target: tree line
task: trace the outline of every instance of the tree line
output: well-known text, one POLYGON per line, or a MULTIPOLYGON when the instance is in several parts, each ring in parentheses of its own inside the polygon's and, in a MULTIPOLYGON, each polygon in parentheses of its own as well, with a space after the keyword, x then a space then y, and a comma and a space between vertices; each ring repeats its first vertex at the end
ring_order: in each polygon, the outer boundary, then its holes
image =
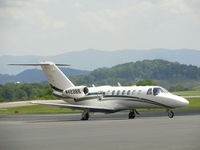
POLYGON ((52 95, 52 90, 50 86, 46 83, 26 83, 22 84, 12 83, 8 83, 4 85, 0 85, 0 102, 7 102, 12 101, 25 100, 42 99, 56 99, 56 97, 52 95))
POLYGON ((105 68, 99 69, 92 71, 89 75, 85 75, 73 76, 69 78, 77 84, 88 84, 103 85, 107 84, 114 85, 118 82, 122 84, 126 84, 130 82, 136 83, 138 81, 144 79, 150 79, 158 81, 156 82, 165 81, 166 83, 173 84, 184 83, 190 81, 195 81, 199 82, 200 80, 200 68, 196 66, 179 64, 178 62, 171 62, 163 60, 143 60, 145 61, 129 62, 131 63, 122 64, 115 66, 111 68, 105 68))
MULTIPOLYGON (((12 83, 8 83, 4 85, 0 85, 0 102, 6 102, 17 101, 25 100, 44 99, 55 99, 57 98, 53 95, 52 94, 53 91, 49 84, 41 82, 42 83, 26 83, 22 84, 12 83)), ((135 83, 130 82, 122 85, 125 86, 130 86, 135 85, 140 86, 153 85, 153 86, 157 85, 156 81, 154 81, 150 79, 143 79, 145 80, 141 80, 135 83)), ((169 88, 170 91, 179 91, 188 90, 188 88, 187 88, 182 85, 174 85, 169 88)))

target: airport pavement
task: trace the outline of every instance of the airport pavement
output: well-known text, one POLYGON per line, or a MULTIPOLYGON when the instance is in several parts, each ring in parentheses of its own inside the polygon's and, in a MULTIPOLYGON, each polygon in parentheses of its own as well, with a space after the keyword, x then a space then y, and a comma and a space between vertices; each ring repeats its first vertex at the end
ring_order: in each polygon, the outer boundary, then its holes
POLYGON ((34 150, 38 149, 47 150, 63 149, 72 150, 100 150, 104 149, 115 150, 126 150, 130 149, 151 150, 193 150, 200 150, 200 129, 199 131, 200 123, 200 110, 194 111, 176 111, 176 116, 171 119, 167 117, 165 112, 147 112, 141 113, 141 115, 132 120, 127 119, 127 113, 119 113, 106 115, 102 114, 96 114, 92 115, 90 120, 86 121, 80 121, 80 114, 58 114, 36 115, 0 115, 0 149, 5 150, 34 150))

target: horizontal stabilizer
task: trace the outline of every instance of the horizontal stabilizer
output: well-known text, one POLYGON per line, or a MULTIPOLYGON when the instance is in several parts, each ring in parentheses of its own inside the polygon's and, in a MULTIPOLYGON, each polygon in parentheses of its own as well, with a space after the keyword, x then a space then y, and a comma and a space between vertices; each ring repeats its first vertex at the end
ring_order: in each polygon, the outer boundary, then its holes
MULTIPOLYGON (((51 63, 39 63, 37 64, 9 64, 7 65, 20 66, 44 66, 51 65, 51 63)), ((68 64, 54 64, 57 66, 71 66, 68 64)))
POLYGON ((42 69, 50 85, 51 85, 56 88, 61 90, 62 91, 68 88, 73 87, 74 87, 74 85, 66 76, 58 67, 59 66, 71 66, 67 64, 56 64, 52 62, 48 61, 43 61, 38 63, 24 64, 7 64, 13 66, 14 66, 18 65, 16 66, 40 66, 42 69))

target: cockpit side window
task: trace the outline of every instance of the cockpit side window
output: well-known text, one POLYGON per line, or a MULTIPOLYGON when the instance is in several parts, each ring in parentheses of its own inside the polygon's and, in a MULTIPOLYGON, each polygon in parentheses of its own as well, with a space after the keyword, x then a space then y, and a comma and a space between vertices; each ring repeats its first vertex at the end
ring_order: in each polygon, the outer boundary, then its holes
POLYGON ((127 95, 130 95, 131 90, 128 90, 127 93, 127 95))
POLYGON ((149 88, 147 92, 147 95, 152 95, 152 88, 149 88))
POLYGON ((153 94, 156 95, 158 95, 160 93, 166 93, 160 88, 154 88, 153 90, 153 94))
POLYGON ((166 89, 162 88, 162 91, 163 89, 164 93, 168 94, 166 93, 169 93, 166 89))
POLYGON ((154 88, 153 91, 153 95, 155 95, 153 96, 158 95, 159 91, 159 88, 154 88))

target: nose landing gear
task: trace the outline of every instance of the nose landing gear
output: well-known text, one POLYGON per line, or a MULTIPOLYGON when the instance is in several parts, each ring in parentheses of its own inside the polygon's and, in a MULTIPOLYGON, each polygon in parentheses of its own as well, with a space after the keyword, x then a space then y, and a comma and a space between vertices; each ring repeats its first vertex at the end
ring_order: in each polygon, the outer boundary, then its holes
POLYGON ((169 118, 173 118, 174 116, 174 112, 170 110, 166 111, 168 112, 168 116, 169 118))

